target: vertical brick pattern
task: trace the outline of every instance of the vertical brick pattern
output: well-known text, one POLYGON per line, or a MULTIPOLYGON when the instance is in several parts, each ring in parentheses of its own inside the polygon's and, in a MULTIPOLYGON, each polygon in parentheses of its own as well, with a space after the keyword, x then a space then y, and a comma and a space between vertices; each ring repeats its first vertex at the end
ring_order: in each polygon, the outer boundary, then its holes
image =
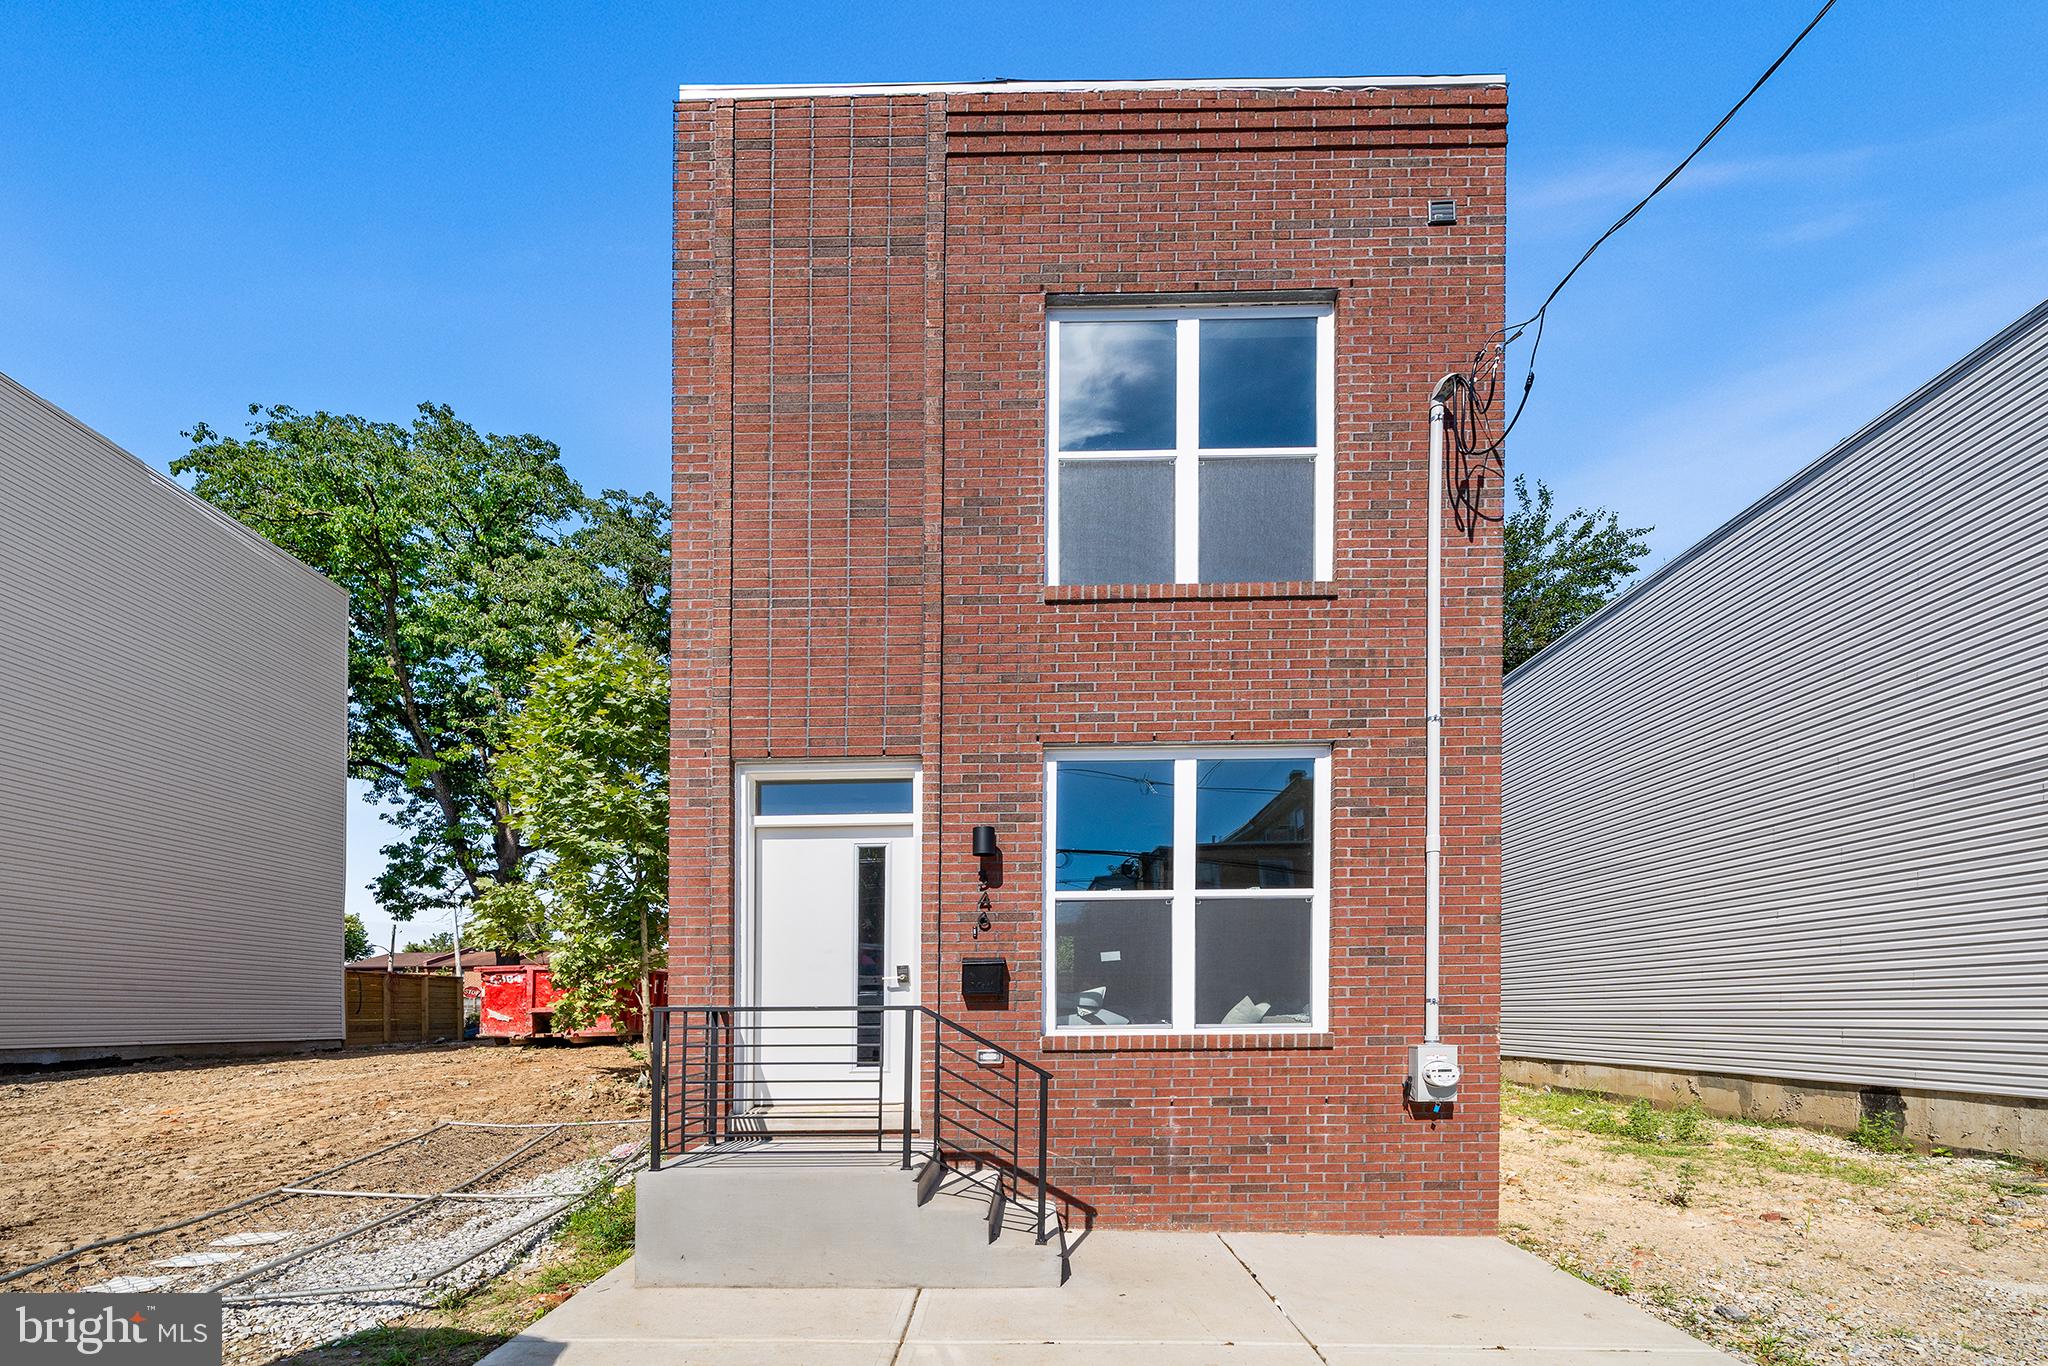
MULTIPOLYGON (((1502 318, 1505 94, 1496 87, 1337 92, 1122 92, 745 102, 736 105, 732 181, 732 721, 729 747, 700 756, 730 810, 730 763, 771 756, 918 752, 926 775, 926 1001, 1054 1069, 1054 1181, 1104 1218, 1122 1224, 1448 1233, 1492 1230, 1497 1172, 1499 528, 1491 520, 1447 535, 1444 1029, 1467 1063, 1462 1102, 1444 1119, 1411 1115, 1401 1100, 1405 1048, 1422 1028, 1422 675, 1427 393, 1442 372, 1462 365, 1502 318), (1048 292, 1337 289, 1336 565, 1333 584, 1206 596, 1048 595, 1044 582, 1044 311, 1048 292), (1042 1041, 1042 765, 1049 745, 1231 743, 1325 743, 1334 751, 1331 1029, 1311 1041, 1092 1041, 1085 1051, 1042 1041), (995 824, 1006 854, 992 934, 972 939, 976 887, 965 836, 976 823, 995 824), (956 992, 962 956, 1004 954, 1015 982, 1005 1008, 970 1007, 956 992), (1459 224, 1427 228, 1425 200, 1456 197, 1459 224), (871 194, 888 240, 860 213, 871 194)), ((679 758, 677 825, 704 833, 688 870, 677 848, 677 964, 718 935, 692 918, 732 919, 729 854, 710 846, 719 819, 686 810, 679 758)), ((687 323, 678 256, 678 562, 716 553, 682 509, 684 370, 719 344, 687 323)), ((705 713, 681 688, 702 682, 678 646, 678 753, 705 713)))
POLYGON ((915 754, 920 744, 925 392, 925 112, 922 100, 838 99, 742 102, 735 110, 732 249, 734 265, 733 743, 747 757, 915 754))
POLYGON ((673 269, 673 497, 670 883, 670 1001, 726 1000, 731 990, 733 949, 731 903, 733 821, 730 778, 732 678, 730 649, 732 552, 732 212, 733 112, 732 107, 678 104, 675 115, 673 269))

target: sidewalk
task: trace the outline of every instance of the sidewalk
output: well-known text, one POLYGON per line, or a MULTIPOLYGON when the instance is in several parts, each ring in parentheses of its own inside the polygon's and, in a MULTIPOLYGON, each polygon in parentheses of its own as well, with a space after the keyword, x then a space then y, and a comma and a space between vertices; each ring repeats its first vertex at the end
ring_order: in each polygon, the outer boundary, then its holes
POLYGON ((941 1290, 635 1289, 628 1262, 486 1357, 485 1366, 892 1366, 1039 1366, 1059 1362, 1114 1362, 1126 1366, 1588 1366, 1728 1366, 1728 1358, 1624 1302, 1496 1239, 1097 1231, 1076 1246, 1069 1284, 1057 1289, 941 1290))

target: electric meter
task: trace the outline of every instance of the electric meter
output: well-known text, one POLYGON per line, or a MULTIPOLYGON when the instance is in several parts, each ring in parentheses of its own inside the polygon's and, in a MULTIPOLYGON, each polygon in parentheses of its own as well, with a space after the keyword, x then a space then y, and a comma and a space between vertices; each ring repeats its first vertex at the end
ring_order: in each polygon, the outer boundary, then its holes
POLYGON ((1411 1046, 1408 1077, 1408 1100, 1420 1104, 1443 1104, 1455 1101, 1461 1076, 1455 1046, 1443 1044, 1422 1044, 1411 1046))

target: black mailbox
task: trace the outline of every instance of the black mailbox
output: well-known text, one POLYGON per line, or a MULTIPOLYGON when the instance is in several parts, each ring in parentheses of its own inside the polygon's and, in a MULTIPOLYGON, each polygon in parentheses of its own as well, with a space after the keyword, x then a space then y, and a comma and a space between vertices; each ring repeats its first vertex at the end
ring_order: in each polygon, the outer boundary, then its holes
POLYGON ((961 965, 961 993, 963 998, 972 999, 1002 998, 1007 994, 1008 976, 1006 960, 1000 958, 964 959, 961 965))

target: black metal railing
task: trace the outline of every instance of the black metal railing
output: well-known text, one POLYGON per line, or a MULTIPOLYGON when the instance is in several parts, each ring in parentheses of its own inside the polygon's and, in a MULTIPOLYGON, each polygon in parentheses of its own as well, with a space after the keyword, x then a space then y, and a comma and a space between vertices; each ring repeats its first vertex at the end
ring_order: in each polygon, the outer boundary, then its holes
POLYGON ((790 1138, 805 1155, 896 1152, 905 1171, 920 1151, 947 1168, 968 1161, 996 1172, 996 1197, 1021 1203, 1026 1182, 1036 1195, 1036 1240, 1047 1241, 1049 1071, 924 1005, 844 1005, 656 1007, 648 1038, 651 1090, 649 1166, 658 1171, 669 1158, 740 1157, 751 1149, 778 1152, 768 1140, 790 1138), (895 1077, 889 1075, 886 1038, 893 1024, 896 1037, 895 1077))

